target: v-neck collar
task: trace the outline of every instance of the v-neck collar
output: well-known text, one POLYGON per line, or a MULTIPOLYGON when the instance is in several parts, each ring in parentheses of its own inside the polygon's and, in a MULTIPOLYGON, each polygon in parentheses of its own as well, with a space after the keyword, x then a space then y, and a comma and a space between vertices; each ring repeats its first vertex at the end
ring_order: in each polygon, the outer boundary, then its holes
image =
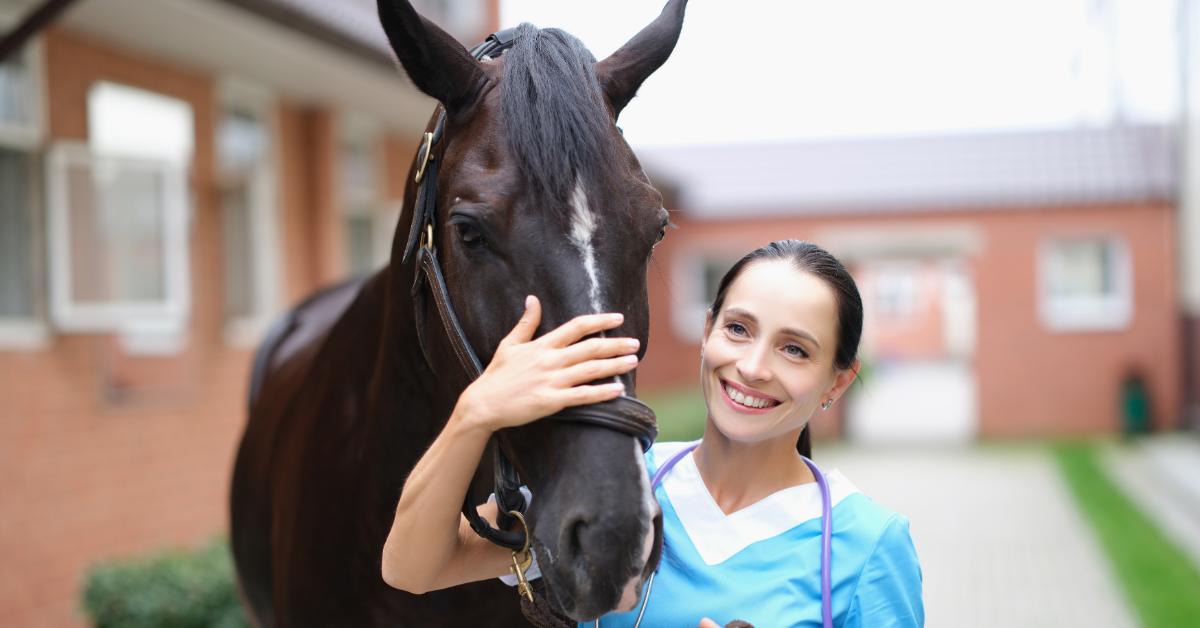
MULTIPOLYGON (((692 453, 687 453, 663 479, 662 485, 689 538, 706 564, 713 565, 723 562, 752 544, 778 535, 800 524, 821 516, 822 502, 819 486, 812 482, 779 490, 748 506, 727 515, 722 511, 709 492, 695 463, 692 453)), ((859 490, 836 469, 826 473, 833 507, 848 495, 859 490)), ((656 451, 656 458, 666 459, 671 453, 660 454, 656 451)))

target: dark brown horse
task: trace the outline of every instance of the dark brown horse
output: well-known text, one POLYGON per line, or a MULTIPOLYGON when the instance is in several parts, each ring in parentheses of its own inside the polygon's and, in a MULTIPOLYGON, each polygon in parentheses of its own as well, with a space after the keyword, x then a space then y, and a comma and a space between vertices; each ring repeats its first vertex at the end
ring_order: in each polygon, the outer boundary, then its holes
MULTIPOLYGON (((483 582, 418 596, 391 589, 380 577, 381 552, 406 475, 439 431, 469 380, 432 299, 422 292, 416 258, 405 257, 417 205, 416 186, 409 185, 389 265, 372 276, 327 289, 294 308, 259 349, 252 385, 249 421, 236 459, 231 494, 231 537, 241 589, 259 626, 350 626, 517 625, 521 621, 515 591, 497 582, 483 582)), ((598 63, 576 39, 558 30, 519 26, 512 46, 499 58, 476 60, 446 33, 421 17, 404 0, 379 0, 380 18, 397 57, 417 87, 440 102, 445 124, 433 152, 432 240, 463 334, 484 364, 520 315, 525 294, 537 294, 544 305, 540 333, 589 311, 622 311, 626 323, 613 333, 647 340, 646 271, 652 248, 663 235, 668 215, 614 122, 644 80, 667 59, 679 35, 685 0, 671 0, 659 17, 613 55, 598 63)), ((545 420, 497 436, 499 444, 536 496, 527 514, 549 599, 571 617, 588 620, 614 608, 624 584, 653 568, 657 553, 647 562, 644 542, 662 540, 637 441, 625 432, 585 423, 545 420)), ((491 464, 483 464, 476 485, 490 486, 491 464)))

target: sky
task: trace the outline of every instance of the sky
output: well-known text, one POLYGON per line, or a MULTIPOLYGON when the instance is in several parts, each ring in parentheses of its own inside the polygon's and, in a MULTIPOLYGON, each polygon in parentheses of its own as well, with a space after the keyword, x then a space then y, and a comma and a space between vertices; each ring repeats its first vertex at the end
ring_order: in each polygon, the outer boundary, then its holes
MULTIPOLYGON (((635 146, 678 145, 935 134, 1113 124, 1118 121, 1165 122, 1172 120, 1178 107, 1175 0, 691 0, 681 39, 671 59, 646 84, 620 118, 626 136, 635 146)), ((528 21, 542 27, 560 27, 579 37, 599 59, 607 56, 658 14, 663 3, 652 0, 501 0, 501 27, 528 21)))

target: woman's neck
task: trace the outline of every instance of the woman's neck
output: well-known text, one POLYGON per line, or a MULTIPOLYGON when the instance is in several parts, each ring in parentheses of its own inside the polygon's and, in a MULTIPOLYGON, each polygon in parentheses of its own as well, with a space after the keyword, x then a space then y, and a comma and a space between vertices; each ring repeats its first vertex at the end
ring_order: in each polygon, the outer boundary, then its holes
POLYGON ((710 420, 707 424, 703 441, 693 454, 700 475, 713 499, 726 515, 751 505, 780 490, 816 480, 796 449, 799 430, 757 443, 744 443, 732 441, 719 431, 710 420))

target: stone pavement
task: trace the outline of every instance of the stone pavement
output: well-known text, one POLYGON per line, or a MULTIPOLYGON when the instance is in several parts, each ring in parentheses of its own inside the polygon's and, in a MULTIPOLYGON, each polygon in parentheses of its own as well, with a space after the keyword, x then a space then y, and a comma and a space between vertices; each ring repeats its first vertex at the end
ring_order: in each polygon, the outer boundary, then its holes
POLYGON ((923 570, 927 627, 932 628, 1132 628, 1138 624, 1088 523, 1079 512, 1048 449, 1040 446, 1004 445, 950 447, 862 447, 817 444, 816 461, 826 470, 837 468, 874 500, 907 516, 923 570))

